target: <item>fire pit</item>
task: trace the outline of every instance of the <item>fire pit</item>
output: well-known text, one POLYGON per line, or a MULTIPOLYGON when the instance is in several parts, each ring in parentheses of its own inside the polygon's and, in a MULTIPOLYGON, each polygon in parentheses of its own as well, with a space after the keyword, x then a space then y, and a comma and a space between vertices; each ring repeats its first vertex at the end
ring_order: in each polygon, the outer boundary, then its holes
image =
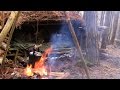
POLYGON ((48 66, 45 66, 45 62, 47 58, 48 55, 52 52, 52 48, 47 48, 49 49, 46 49, 44 53, 42 55, 39 61, 35 62, 35 65, 33 69, 32 66, 33 65, 27 65, 27 66, 24 70, 24 76, 25 76, 29 77, 33 79, 33 78, 36 79, 49 79, 58 78, 56 79, 62 78, 67 75, 65 74, 67 73, 61 72, 53 72, 52 73, 51 68, 48 64, 48 66))

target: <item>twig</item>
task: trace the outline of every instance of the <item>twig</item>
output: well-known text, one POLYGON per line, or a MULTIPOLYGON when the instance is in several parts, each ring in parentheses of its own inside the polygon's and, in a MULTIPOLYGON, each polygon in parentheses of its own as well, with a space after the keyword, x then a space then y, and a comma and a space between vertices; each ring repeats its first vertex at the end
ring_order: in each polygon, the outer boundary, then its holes
POLYGON ((8 72, 10 68, 8 67, 4 75, 5 75, 5 77, 8 72))
POLYGON ((19 52, 18 48, 17 50, 14 58, 15 65, 17 62, 16 60, 19 52))
POLYGON ((38 32, 38 19, 37 22, 37 26, 36 37, 36 44, 37 44, 38 32))

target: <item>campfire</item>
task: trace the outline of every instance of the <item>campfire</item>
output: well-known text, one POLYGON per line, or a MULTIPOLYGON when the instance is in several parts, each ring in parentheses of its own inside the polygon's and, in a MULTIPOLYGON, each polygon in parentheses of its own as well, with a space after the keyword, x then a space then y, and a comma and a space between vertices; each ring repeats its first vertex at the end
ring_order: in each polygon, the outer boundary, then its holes
MULTIPOLYGON (((63 14, 64 19, 61 18, 61 14, 60 16, 53 12, 56 18, 53 17, 53 20, 51 17, 49 18, 50 15, 44 16, 44 12, 42 18, 39 18, 41 12, 32 12, 32 14, 28 14, 28 12, 24 12, 22 17, 23 19, 24 20, 25 20, 24 23, 20 24, 20 27, 15 28, 15 31, 13 37, 11 41, 11 45, 9 50, 7 53, 6 58, 9 58, 6 60, 6 64, 9 59, 9 61, 8 63, 11 61, 13 65, 13 72, 11 69, 10 76, 11 74, 10 78, 35 79, 52 79, 61 78, 65 76, 66 78, 66 73, 68 68, 75 63, 76 51, 77 51, 74 44, 74 40, 72 38, 71 33, 67 24, 66 23, 66 19, 64 16, 64 11, 63 14), (34 44, 39 45, 40 45, 41 43, 42 47, 39 47, 39 51, 38 48, 36 51, 39 55, 34 54, 35 50, 33 48, 34 44), (30 19, 27 19, 23 18, 23 16, 26 17, 26 13, 29 18, 30 19), (41 19, 46 17, 48 18, 46 19, 41 19), (35 16, 35 17, 31 17, 31 16, 35 16), (50 47, 51 45, 52 47, 52 48, 50 47), (57 17, 57 21, 56 19, 57 17)), ((76 24, 76 18, 71 21, 71 22, 76 24)), ((75 28, 79 27, 76 25, 74 25, 75 28)), ((78 21, 80 21, 79 18, 78 21)))
POLYGON ((34 77, 35 75, 35 78, 40 79, 50 79, 52 77, 57 77, 57 79, 64 77, 66 74, 62 72, 51 72, 51 67, 49 66, 47 67, 45 63, 47 59, 47 58, 49 55, 50 53, 51 55, 52 49, 51 47, 47 49, 46 48, 45 52, 44 52, 39 60, 35 62, 34 68, 33 69, 31 63, 30 65, 26 65, 28 66, 24 69, 24 75, 28 77, 34 77))
POLYGON ((27 76, 34 76, 32 75, 37 74, 41 76, 42 77, 43 76, 47 76, 48 74, 47 67, 46 69, 45 62, 46 60, 48 55, 51 53, 52 49, 53 48, 49 48, 46 50, 45 51, 42 55, 39 61, 35 62, 35 65, 33 69, 31 63, 29 66, 28 64, 24 71, 24 74, 27 76))

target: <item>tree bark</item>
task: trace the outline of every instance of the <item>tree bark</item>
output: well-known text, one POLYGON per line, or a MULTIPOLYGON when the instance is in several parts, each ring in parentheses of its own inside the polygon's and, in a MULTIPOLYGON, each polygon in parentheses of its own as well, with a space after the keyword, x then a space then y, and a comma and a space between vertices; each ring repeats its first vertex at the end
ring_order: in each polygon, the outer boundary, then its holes
POLYGON ((88 61, 93 63, 94 64, 98 64, 99 54, 98 39, 97 31, 97 27, 96 12, 94 11, 85 11, 84 16, 85 14, 84 18, 85 16, 86 28, 87 39, 86 42, 87 40, 86 44, 87 48, 86 49, 86 53, 87 59, 88 61))
MULTIPOLYGON (((10 31, 9 36, 7 43, 7 44, 6 50, 4 56, 2 63, 3 62, 4 65, 4 61, 6 57, 9 47, 9 45, 11 41, 13 33, 15 28, 16 22, 19 16, 19 13, 21 12, 17 11, 13 13, 16 13, 16 15, 13 21, 9 31, 10 31)), ((6 35, 8 34, 7 32, 6 35)), ((5 32, 6 32, 6 31, 5 30, 5 32)))
POLYGON ((6 37, 12 26, 14 21, 16 18, 18 14, 18 11, 12 11, 3 29, 0 34, 0 44, 3 42, 6 37))
POLYGON ((108 46, 109 38, 108 40, 109 36, 109 31, 111 23, 111 17, 110 16, 111 12, 110 11, 106 11, 105 20, 104 26, 107 26, 109 28, 105 29, 104 30, 102 36, 102 40, 101 47, 102 49, 106 49, 107 44, 108 46))
POLYGON ((100 26, 103 26, 104 24, 105 15, 105 11, 102 11, 101 16, 100 22, 100 26))
POLYGON ((119 11, 117 11, 114 16, 114 17, 113 30, 111 40, 111 44, 114 44, 115 39, 118 26, 119 15, 119 11))

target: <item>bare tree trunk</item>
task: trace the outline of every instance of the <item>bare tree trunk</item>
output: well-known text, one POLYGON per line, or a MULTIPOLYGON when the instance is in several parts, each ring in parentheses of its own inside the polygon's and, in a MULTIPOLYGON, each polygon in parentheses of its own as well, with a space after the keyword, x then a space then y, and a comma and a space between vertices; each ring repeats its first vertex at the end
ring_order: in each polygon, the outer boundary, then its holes
POLYGON ((113 30, 113 26, 114 16, 114 11, 111 11, 111 19, 110 23, 111 21, 110 26, 109 37, 108 36, 109 42, 108 44, 111 44, 111 39, 113 30))
POLYGON ((102 11, 101 16, 100 22, 100 26, 103 26, 104 24, 105 15, 105 11, 102 11))
POLYGON ((115 42, 117 46, 120 46, 120 17, 119 15, 118 26, 117 25, 118 29, 116 33, 116 35, 115 42))
POLYGON ((96 12, 94 11, 85 11, 84 15, 86 16, 84 16, 86 23, 86 30, 87 38, 86 42, 87 40, 86 44, 87 48, 86 49, 86 55, 88 60, 95 64, 99 63, 98 62, 99 53, 98 49, 98 45, 97 42, 98 44, 97 40, 98 42, 97 31, 97 27, 96 12))
POLYGON ((107 26, 107 29, 104 29, 102 36, 102 40, 101 47, 102 49, 106 49, 107 44, 108 46, 109 38, 108 40, 109 36, 109 30, 111 23, 110 25, 111 21, 110 23, 111 19, 110 20, 111 17, 110 16, 111 12, 110 11, 106 11, 105 20, 104 26, 107 26))
POLYGON ((101 11, 100 17, 100 21, 98 25, 98 45, 100 50, 100 48, 102 39, 102 35, 103 31, 102 27, 104 24, 105 19, 104 21, 105 17, 105 11, 101 11))
POLYGON ((114 14, 114 18, 113 29, 111 40, 111 44, 114 44, 116 34, 118 26, 119 13, 119 11, 118 11, 114 14))

